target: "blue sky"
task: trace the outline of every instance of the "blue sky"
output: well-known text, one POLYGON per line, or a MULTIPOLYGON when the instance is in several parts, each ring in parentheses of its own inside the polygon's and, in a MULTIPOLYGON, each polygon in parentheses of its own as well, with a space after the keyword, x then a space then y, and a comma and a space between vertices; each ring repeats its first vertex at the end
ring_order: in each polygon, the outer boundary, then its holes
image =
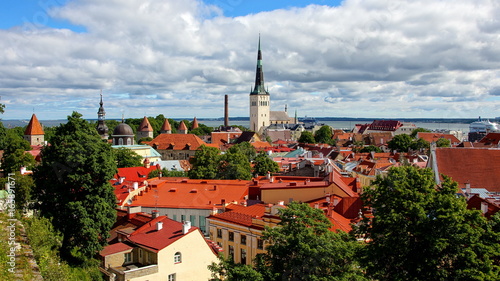
MULTIPOLYGON (((63 6, 72 0, 2 0, 0 3, 0 29, 6 29, 22 25, 27 22, 43 24, 49 27, 58 28, 67 28, 79 32, 85 31, 84 27, 72 24, 66 20, 56 19, 48 16, 47 11, 57 6, 63 6)), ((296 7, 300 8, 312 4, 335 6, 339 5, 341 1, 337 0, 271 0, 204 0, 205 3, 218 6, 222 10, 224 15, 228 17, 234 17, 279 9, 296 7)))
POLYGON ((451 1, 419 0, 270 1, 242 0, 119 0, 109 1, 86 0, 3 0, 0 4, 0 97, 6 107, 2 119, 28 119, 34 111, 40 119, 63 119, 73 111, 78 111, 88 118, 95 118, 101 89, 108 118, 155 116, 161 113, 170 118, 223 117, 223 95, 230 94, 230 116, 248 117, 248 92, 254 83, 257 40, 261 34, 265 81, 271 96, 271 110, 282 110, 286 107, 300 116, 322 116, 379 118, 460 118, 495 117, 500 115, 500 6, 494 1, 459 0, 451 1))

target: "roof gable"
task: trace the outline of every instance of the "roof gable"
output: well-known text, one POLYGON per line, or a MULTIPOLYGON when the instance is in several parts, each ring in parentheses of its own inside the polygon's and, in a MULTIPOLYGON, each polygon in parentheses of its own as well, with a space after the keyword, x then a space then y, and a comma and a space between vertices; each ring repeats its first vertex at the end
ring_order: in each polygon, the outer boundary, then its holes
POLYGON ((139 126, 138 131, 141 132, 152 132, 153 130, 153 129, 149 121, 145 115, 139 126))

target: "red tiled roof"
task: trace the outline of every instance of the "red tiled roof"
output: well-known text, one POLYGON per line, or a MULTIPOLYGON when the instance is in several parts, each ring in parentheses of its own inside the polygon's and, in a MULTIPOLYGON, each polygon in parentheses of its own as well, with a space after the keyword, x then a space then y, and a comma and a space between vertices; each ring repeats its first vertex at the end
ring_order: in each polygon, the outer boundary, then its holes
POLYGON ((38 120, 35 114, 33 114, 29 123, 24 133, 24 135, 44 135, 44 132, 42 126, 38 120))
POLYGON ((452 145, 460 143, 460 139, 459 141, 454 135, 450 134, 437 133, 427 132, 418 132, 417 137, 418 138, 420 138, 430 143, 438 141, 440 138, 444 138, 449 140, 452 145))
MULTIPOLYGON (((153 165, 148 168, 141 166, 137 167, 119 168, 117 173, 114 178, 118 181, 119 177, 125 177, 125 180, 133 182, 142 182, 147 179, 148 174, 153 171, 159 169, 159 166, 155 166, 153 165)), ((113 183, 117 181, 112 181, 112 183, 113 183)))
POLYGON ((478 142, 484 146, 498 147, 498 146, 500 142, 500 133, 489 133, 478 142))
POLYGON ((249 189, 248 185, 249 181, 229 180, 202 180, 180 179, 164 179, 163 182, 147 192, 145 192, 141 195, 136 197, 130 206, 141 206, 145 207, 156 206, 162 208, 179 208, 202 209, 211 209, 217 206, 221 206, 222 199, 229 203, 235 201, 239 202, 244 201, 249 189))
POLYGON ((464 188, 466 182, 469 182, 472 188, 484 188, 491 192, 500 192, 500 149, 468 148, 436 148, 436 163, 439 174, 444 174, 451 177, 454 181, 458 182, 459 188, 464 188))
POLYGON ((134 231, 127 239, 131 242, 148 248, 156 252, 161 250, 178 240, 184 236, 199 229, 196 227, 191 227, 187 233, 183 235, 183 223, 172 220, 165 216, 159 216, 134 231), (157 223, 160 222, 164 224, 161 229, 157 231, 157 223))
POLYGON ((100 256, 104 256, 103 257, 110 255, 115 254, 122 252, 131 252, 134 247, 121 242, 119 242, 107 246, 101 251, 99 252, 100 256))
POLYGON ((206 143, 197 136, 193 134, 160 134, 155 138, 151 141, 145 143, 153 147, 156 145, 156 149, 163 150, 168 150, 166 149, 175 150, 196 150, 202 145, 206 145, 206 143))
POLYGON ((145 115, 139 126, 137 131, 142 132, 152 132, 153 130, 153 129, 149 121, 145 115))
POLYGON ((161 128, 161 131, 171 131, 171 126, 168 120, 169 119, 165 119, 165 120, 161 128))
POLYGON ((368 129, 370 130, 387 131, 394 131, 398 129, 398 128, 402 126, 402 123, 396 120, 376 120, 372 122, 368 129))

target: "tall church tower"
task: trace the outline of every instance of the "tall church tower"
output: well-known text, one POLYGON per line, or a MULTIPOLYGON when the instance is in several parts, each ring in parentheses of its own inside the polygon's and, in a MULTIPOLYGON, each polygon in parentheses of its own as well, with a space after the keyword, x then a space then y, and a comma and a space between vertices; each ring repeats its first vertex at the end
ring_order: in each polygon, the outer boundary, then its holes
POLYGON ((108 132, 109 130, 105 123, 105 111, 103 107, 102 95, 102 91, 100 97, 100 106, 98 112, 98 121, 96 129, 97 129, 98 133, 101 137, 101 139, 106 140, 108 139, 108 132))
POLYGON ((250 130, 254 131, 257 133, 261 133, 261 129, 270 125, 270 97, 269 93, 265 90, 264 83, 264 77, 262 65, 262 56, 260 44, 260 36, 259 34, 258 54, 257 59, 256 76, 254 89, 250 93, 250 130))

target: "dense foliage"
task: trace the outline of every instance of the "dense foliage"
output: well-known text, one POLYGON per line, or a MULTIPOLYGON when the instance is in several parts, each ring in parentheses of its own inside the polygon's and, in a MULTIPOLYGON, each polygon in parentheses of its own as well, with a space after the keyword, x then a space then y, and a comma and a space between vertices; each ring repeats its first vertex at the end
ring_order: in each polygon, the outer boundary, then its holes
POLYGON ((272 175, 272 173, 276 173, 280 171, 279 165, 264 152, 261 152, 255 157, 254 162, 253 173, 261 176, 266 175, 269 171, 272 175))
POLYGON ((308 131, 304 131, 300 133, 302 134, 301 135, 298 140, 299 143, 306 143, 311 144, 316 143, 315 139, 312 133, 308 131))
POLYGON ((113 156, 116 162, 117 168, 136 167, 141 166, 143 165, 142 161, 144 161, 142 157, 132 150, 124 147, 119 147, 121 148, 114 149, 112 150, 113 154, 113 156))
POLYGON ((330 126, 326 125, 320 127, 320 129, 315 132, 314 137, 316 143, 323 143, 333 145, 335 145, 335 142, 332 137, 333 137, 332 129, 330 126))
POLYGON ((58 127, 50 145, 43 148, 42 152, 43 156, 41 164, 34 169, 34 176, 36 187, 35 198, 38 203, 36 206, 42 216, 52 219, 55 228, 63 234, 62 253, 68 258, 88 259, 97 253, 105 243, 110 229, 116 218, 115 206, 116 200, 112 187, 109 182, 116 171, 116 166, 110 145, 102 141, 93 126, 81 118, 81 114, 75 112, 68 118, 68 122, 58 127))
POLYGON ((398 168, 392 168, 386 177, 380 177, 362 195, 363 199, 374 211, 374 218, 366 218, 357 233, 368 240, 363 261, 369 276, 378 280, 498 280, 499 267, 498 262, 500 236, 478 211, 467 210, 465 199, 456 197, 457 184, 446 177, 440 185, 436 186, 432 169, 419 169, 412 166, 403 166, 398 168))

